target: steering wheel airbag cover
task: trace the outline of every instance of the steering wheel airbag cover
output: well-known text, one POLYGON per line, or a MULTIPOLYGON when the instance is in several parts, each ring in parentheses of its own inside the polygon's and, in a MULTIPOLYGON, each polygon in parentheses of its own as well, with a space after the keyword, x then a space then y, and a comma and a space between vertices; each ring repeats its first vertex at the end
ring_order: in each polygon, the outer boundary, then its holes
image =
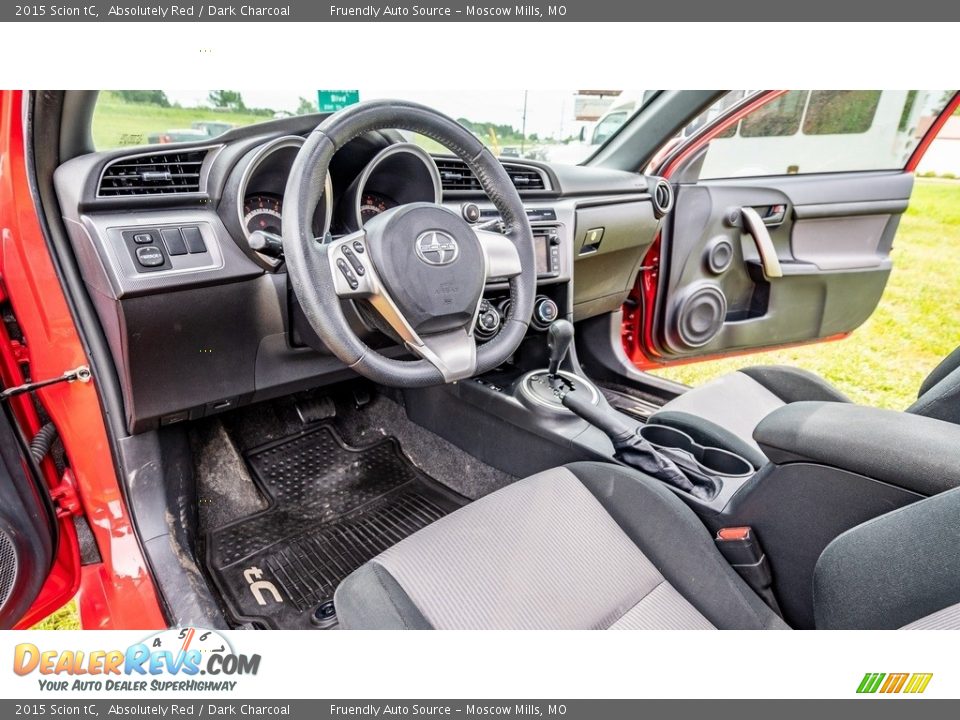
POLYGON ((376 263, 381 280, 413 329, 420 334, 436 333, 467 325, 472 321, 484 287, 483 273, 477 271, 484 265, 484 254, 476 235, 463 219, 449 210, 431 203, 412 203, 397 208, 375 218, 367 224, 367 248, 376 263))

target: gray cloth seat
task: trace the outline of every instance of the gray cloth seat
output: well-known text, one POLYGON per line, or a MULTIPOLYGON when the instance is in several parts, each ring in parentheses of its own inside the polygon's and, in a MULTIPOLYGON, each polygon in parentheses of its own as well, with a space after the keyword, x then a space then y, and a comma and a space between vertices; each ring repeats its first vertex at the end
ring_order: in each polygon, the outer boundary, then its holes
MULTIPOLYGON (((577 462, 518 481, 459 510, 404 539, 348 576, 335 592, 335 604, 341 628, 356 629, 787 629, 785 623, 752 591, 722 557, 702 522, 675 494, 658 481, 619 465, 577 462)), ((884 601, 863 602, 864 594, 877 591, 869 561, 860 564, 855 556, 863 544, 874 552, 871 535, 898 532, 914 523, 931 526, 930 518, 960 512, 960 488, 896 511, 889 525, 880 518, 838 538, 823 554, 827 559, 817 578, 818 592, 832 608, 818 612, 830 627, 882 625, 890 619, 858 614, 865 604, 873 614, 884 601), (842 557, 863 568, 844 592, 842 557), (931 513, 921 507, 934 502, 931 513), (850 559, 845 548, 854 548, 850 559)), ((919 580, 921 597, 912 599, 909 590, 900 591, 890 617, 917 629, 955 627, 960 620, 960 584, 919 580), (911 614, 911 606, 926 611, 911 614)), ((940 544, 953 569, 960 566, 960 541, 948 540, 953 525, 927 538, 940 544)), ((889 568, 891 553, 887 544, 880 553, 889 568)), ((908 546, 906 560, 916 557, 908 546)))
MULTIPOLYGON (((752 436, 756 427, 768 414, 789 403, 804 401, 851 402, 846 396, 817 375, 805 370, 784 366, 753 366, 727 374, 685 392, 665 405, 649 419, 650 423, 667 425, 687 432, 699 443, 723 448, 740 455, 758 468, 768 460, 752 436)), ((907 408, 906 412, 960 424, 960 347, 945 358, 927 377, 920 388, 917 400, 907 408)))
POLYGON ((381 554, 346 578, 336 592, 335 603, 341 627, 372 629, 632 629, 785 628, 785 623, 756 596, 722 557, 702 522, 664 484, 619 466, 597 463, 579 463, 546 471, 507 486, 422 529, 381 554))

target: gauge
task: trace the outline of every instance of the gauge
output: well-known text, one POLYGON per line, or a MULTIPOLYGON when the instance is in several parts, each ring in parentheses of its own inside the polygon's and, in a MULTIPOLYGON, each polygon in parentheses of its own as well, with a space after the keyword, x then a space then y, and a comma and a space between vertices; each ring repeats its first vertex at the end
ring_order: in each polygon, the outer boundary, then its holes
POLYGON ((379 194, 367 192, 363 194, 360 201, 360 217, 363 224, 388 209, 395 206, 395 202, 379 194))
POLYGON ((143 641, 154 651, 158 652, 165 651, 177 653, 185 653, 191 651, 199 652, 201 656, 216 653, 234 653, 232 646, 225 637, 216 631, 192 627, 182 627, 159 632, 143 641))
POLYGON ((245 198, 243 206, 243 216, 244 226, 249 234, 259 230, 279 235, 282 230, 282 201, 277 197, 266 195, 252 195, 245 198))

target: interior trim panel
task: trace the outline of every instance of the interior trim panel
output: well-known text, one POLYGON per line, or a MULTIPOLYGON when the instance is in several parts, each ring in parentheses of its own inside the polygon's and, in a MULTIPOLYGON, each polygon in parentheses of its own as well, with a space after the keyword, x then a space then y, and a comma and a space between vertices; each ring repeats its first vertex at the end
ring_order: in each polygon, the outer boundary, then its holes
MULTIPOLYGON (((290 162, 307 129, 304 117, 271 123, 258 135, 246 129, 225 133, 217 144, 184 144, 82 155, 58 167, 54 179, 68 233, 86 288, 103 325, 113 359, 121 378, 128 430, 137 433, 226 410, 253 401, 346 379, 353 374, 333 357, 307 325, 287 279, 281 251, 272 255, 251 248, 243 210, 245 194, 266 189, 249 187, 252 177, 265 172, 278 214, 282 209, 283 163, 290 162), (180 158, 205 150, 198 191, 166 192, 172 180, 164 155, 180 158), (112 182, 126 194, 102 196, 97 192, 110 167, 132 159, 149 160, 142 168, 135 164, 112 182)), ((660 227, 660 215, 650 197, 658 179, 624 172, 511 160, 505 163, 514 174, 541 180, 542 190, 518 186, 534 230, 538 261, 537 309, 530 333, 542 332, 552 317, 582 318, 616 309, 627 296, 643 258, 660 227)), ((359 137, 337 153, 330 169, 320 235, 348 231, 356 222, 360 198, 377 176, 377 190, 401 186, 387 174, 405 172, 405 164, 391 165, 393 158, 407 156, 423 160, 431 183, 398 202, 441 200, 452 212, 477 214, 473 221, 497 228, 494 206, 475 190, 463 189, 464 177, 444 176, 446 156, 431 156, 396 133, 381 132, 359 137)), ((493 281, 485 288, 480 341, 495 335, 508 309, 503 303, 506 284, 493 281)), ((351 325, 381 352, 402 358, 406 351, 378 331, 352 303, 343 305, 351 325)))

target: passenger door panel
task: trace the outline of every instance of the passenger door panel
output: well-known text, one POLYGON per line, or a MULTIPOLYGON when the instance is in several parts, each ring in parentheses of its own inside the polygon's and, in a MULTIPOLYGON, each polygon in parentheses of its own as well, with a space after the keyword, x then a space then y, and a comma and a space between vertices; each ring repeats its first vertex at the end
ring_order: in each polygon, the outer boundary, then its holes
POLYGON ((772 177, 758 179, 714 180, 678 185, 675 211, 663 232, 661 266, 653 338, 658 347, 650 349, 665 360, 717 355, 747 349, 809 341, 849 333, 870 317, 879 302, 891 270, 890 253, 900 216, 906 210, 914 178, 909 173, 884 172, 772 177), (749 212, 755 212, 761 226, 758 232, 750 232, 749 212))

